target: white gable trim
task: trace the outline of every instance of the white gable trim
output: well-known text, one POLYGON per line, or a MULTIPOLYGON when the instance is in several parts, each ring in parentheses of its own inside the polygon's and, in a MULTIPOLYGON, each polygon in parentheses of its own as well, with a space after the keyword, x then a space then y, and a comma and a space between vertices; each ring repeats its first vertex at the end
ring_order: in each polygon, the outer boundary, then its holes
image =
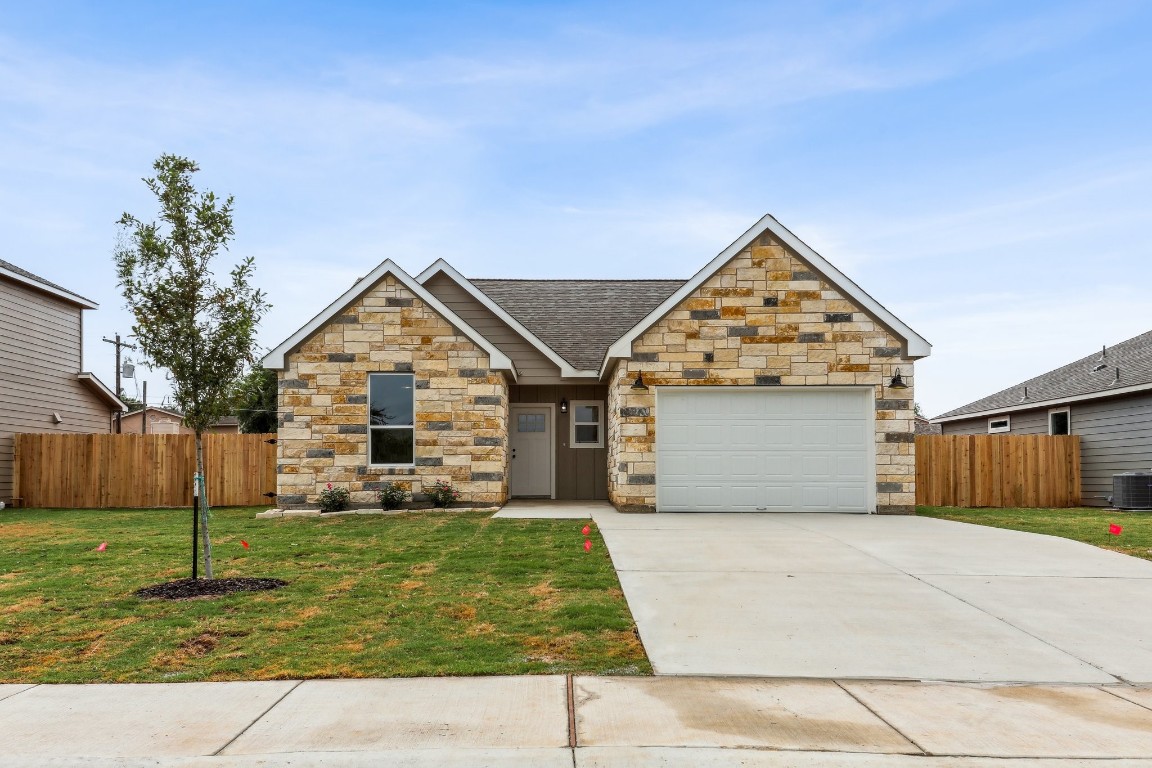
POLYGON ((516 372, 511 360, 428 291, 418 282, 390 259, 384 261, 316 316, 262 359, 262 366, 282 371, 286 366, 285 358, 315 333, 325 326, 335 317, 391 273, 400 283, 488 354, 490 358, 490 368, 509 372, 515 382, 516 372))
POLYGON ((560 368, 560 375, 564 378, 597 378, 600 374, 595 370, 580 370, 575 368, 478 288, 443 259, 439 259, 418 275, 416 279, 422 284, 439 272, 443 272, 479 302, 560 368))
POLYGON ((631 357, 632 342, 669 312, 673 310, 730 261, 765 232, 769 232, 813 267, 847 298, 903 338, 909 358, 922 358, 931 354, 931 345, 857 285, 769 214, 761 219, 697 273, 679 289, 619 339, 611 345, 601 366, 600 375, 605 376, 615 360, 631 357))
POLYGON ((0 266, 0 275, 30 287, 38 291, 52 295, 67 302, 85 309, 97 309, 99 304, 66 290, 49 285, 27 276, 0 266))

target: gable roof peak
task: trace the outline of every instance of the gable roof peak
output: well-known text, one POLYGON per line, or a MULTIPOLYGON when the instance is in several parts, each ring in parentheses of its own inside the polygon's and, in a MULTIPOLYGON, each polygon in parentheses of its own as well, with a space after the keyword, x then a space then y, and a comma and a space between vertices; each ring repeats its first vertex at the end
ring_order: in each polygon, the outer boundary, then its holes
POLYGON ((422 284, 406 272, 390 259, 386 259, 367 275, 356 282, 343 294, 263 358, 262 365, 269 369, 283 370, 286 366, 286 357, 348 307, 390 275, 489 355, 491 368, 508 372, 515 381, 516 371, 510 358, 498 349, 481 334, 424 288, 422 284))

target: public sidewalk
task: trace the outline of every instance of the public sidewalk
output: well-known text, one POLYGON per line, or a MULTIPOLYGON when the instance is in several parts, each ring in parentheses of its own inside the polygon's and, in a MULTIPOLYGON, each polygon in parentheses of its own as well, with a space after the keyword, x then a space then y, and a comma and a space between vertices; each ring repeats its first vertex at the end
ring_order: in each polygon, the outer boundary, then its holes
POLYGON ((737 678, 524 676, 520 677, 337 680, 120 685, 0 685, 0 766, 377 766, 512 766, 519 768, 647 766, 864 767, 1110 766, 1152 766, 1152 688, 1115 685, 1020 685, 737 678))

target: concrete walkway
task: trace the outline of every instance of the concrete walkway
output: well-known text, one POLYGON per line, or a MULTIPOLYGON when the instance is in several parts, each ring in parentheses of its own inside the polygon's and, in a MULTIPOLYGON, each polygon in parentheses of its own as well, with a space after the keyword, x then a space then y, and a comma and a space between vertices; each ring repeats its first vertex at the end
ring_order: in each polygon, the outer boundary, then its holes
POLYGON ((658 674, 1059 683, 1152 683, 1152 563, 1065 539, 919 517, 818 514, 680 514, 624 515, 604 506, 593 514, 607 544, 650 660, 658 674))
POLYGON ((132 685, 46 686, 0 685, 0 766, 514 766, 518 767, 715 766, 923 766, 927 767, 1152 765, 1152 688, 1124 686, 1005 686, 859 681, 668 677, 527 677, 293 681, 132 685))

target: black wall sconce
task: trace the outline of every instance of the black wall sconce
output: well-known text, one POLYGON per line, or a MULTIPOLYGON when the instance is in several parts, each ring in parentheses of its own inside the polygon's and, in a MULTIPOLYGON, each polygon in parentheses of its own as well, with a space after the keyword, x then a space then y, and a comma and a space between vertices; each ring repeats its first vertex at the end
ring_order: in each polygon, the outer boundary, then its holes
POLYGON ((630 388, 633 391, 646 391, 650 388, 644 383, 642 376, 642 372, 638 372, 636 379, 630 388))
POLYGON ((889 384, 889 389, 907 389, 908 387, 901 375, 900 369, 897 368, 889 384))
POLYGON ((560 413, 564 414, 568 413, 568 402, 566 398, 562 398, 560 402, 560 413))

